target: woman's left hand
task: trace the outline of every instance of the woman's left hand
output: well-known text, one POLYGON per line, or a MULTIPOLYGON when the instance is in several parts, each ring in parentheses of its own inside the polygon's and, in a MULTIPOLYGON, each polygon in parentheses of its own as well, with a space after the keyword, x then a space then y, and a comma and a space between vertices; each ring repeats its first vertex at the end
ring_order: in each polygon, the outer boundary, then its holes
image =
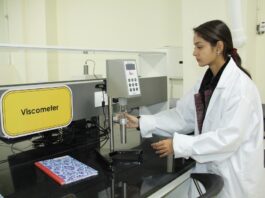
POLYGON ((155 149, 157 154, 159 154, 160 157, 164 157, 170 155, 174 153, 173 148, 173 140, 171 139, 164 139, 166 140, 162 140, 158 142, 151 144, 152 148, 155 149))

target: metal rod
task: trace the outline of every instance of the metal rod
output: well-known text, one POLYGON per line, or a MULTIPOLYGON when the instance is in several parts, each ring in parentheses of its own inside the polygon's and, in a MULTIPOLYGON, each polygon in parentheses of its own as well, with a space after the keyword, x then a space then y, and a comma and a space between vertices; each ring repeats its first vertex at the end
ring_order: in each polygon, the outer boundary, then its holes
POLYGON ((174 172, 174 155, 172 154, 170 155, 168 155, 167 158, 167 172, 170 173, 174 172))
POLYGON ((113 114, 112 99, 112 97, 108 97, 108 106, 109 110, 108 108, 109 116, 109 120, 110 136, 110 152, 113 152, 114 150, 114 139, 113 124, 113 116, 112 118, 113 114))
POLYGON ((199 182, 195 179, 193 179, 195 185, 200 196, 202 195, 202 193, 201 189, 199 185, 199 182))
POLYGON ((125 119, 127 118, 122 118, 120 121, 120 134, 121 142, 122 144, 126 144, 127 143, 127 139, 126 124, 126 120, 125 119))
POLYGON ((115 198, 115 180, 114 175, 111 180, 111 198, 115 198))
POLYGON ((120 122, 120 134, 121 142, 122 144, 126 144, 127 140, 127 135, 126 124, 127 120, 126 119, 125 112, 127 111, 126 108, 127 102, 127 98, 119 98, 120 111, 121 115, 120 122))
POLYGON ((122 183, 122 188, 123 198, 127 198, 127 183, 125 182, 122 183))

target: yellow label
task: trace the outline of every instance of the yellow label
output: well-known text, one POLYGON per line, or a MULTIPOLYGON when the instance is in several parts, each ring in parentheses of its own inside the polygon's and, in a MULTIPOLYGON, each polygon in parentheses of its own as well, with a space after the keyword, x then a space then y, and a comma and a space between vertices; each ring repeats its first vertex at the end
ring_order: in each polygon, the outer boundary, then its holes
POLYGON ((12 137, 16 137, 57 128, 67 126, 72 120, 72 94, 70 88, 66 86, 59 87, 52 87, 31 89, 17 90, 10 90, 4 93, 2 97, 2 127, 3 131, 7 136, 12 137))

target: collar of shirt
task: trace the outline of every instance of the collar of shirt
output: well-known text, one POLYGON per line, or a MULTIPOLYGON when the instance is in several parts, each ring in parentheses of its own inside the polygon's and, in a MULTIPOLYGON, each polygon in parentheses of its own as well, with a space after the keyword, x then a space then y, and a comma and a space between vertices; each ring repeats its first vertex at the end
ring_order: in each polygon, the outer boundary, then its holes
POLYGON ((214 91, 223 72, 230 59, 229 57, 227 60, 218 72, 216 76, 213 76, 212 72, 209 67, 209 70, 208 68, 203 78, 202 82, 200 86, 199 93, 203 93, 204 91, 209 89, 213 91, 214 91))

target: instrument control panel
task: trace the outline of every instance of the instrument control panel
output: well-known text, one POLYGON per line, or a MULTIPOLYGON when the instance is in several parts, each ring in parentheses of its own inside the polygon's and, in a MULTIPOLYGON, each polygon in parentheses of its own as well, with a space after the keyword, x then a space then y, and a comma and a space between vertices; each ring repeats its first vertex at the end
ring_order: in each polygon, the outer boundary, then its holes
POLYGON ((107 60, 106 68, 107 74, 107 92, 111 97, 118 98, 127 98, 136 97, 141 95, 141 93, 138 74, 137 70, 136 61, 134 60, 107 60))

